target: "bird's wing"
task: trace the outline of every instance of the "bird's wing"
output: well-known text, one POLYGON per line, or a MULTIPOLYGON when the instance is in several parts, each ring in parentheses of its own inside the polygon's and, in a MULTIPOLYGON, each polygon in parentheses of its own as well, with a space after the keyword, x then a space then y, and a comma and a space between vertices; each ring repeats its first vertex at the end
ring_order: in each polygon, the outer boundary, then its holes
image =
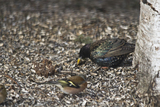
POLYGON ((82 77, 78 76, 73 76, 67 79, 70 79, 68 80, 75 81, 73 82, 77 85, 80 85, 84 83, 85 82, 86 82, 82 77))
POLYGON ((134 45, 127 43, 126 42, 124 39, 111 39, 113 40, 108 40, 101 42, 101 43, 95 50, 91 52, 91 57, 92 55, 95 59, 96 58, 110 57, 117 56, 127 54, 134 51, 134 45))
POLYGON ((116 56, 128 54, 134 51, 134 45, 130 44, 126 43, 128 44, 126 44, 123 46, 113 49, 112 49, 105 54, 104 57, 107 57, 116 56))

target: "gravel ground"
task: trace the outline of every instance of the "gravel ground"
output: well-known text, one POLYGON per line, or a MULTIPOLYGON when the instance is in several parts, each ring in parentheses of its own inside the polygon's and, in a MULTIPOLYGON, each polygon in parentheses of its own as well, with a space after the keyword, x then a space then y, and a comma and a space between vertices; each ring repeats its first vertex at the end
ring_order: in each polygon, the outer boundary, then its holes
POLYGON ((88 59, 84 64, 77 66, 76 62, 80 48, 86 43, 104 38, 123 38, 131 43, 135 43, 136 39, 139 11, 139 4, 138 0, 131 1, 123 0, 117 2, 110 0, 84 0, 80 1, 76 0, 26 0, 23 1, 19 0, 0 0, 0 20, 1 18, 0 27, 0 83, 5 85, 8 93, 6 101, 2 104, 0 106, 50 106, 111 106, 115 107, 124 106, 152 106, 154 101, 147 93, 142 95, 137 92, 136 93, 138 81, 136 74, 137 70, 131 66, 125 66, 129 61, 131 64, 133 52, 129 56, 124 62, 128 62, 116 68, 103 69, 92 62, 88 59), (58 88, 53 85, 37 85, 34 81, 40 82, 47 81, 51 79, 55 80, 82 73, 87 76, 88 85, 86 90, 76 95, 63 95, 59 88, 58 88))

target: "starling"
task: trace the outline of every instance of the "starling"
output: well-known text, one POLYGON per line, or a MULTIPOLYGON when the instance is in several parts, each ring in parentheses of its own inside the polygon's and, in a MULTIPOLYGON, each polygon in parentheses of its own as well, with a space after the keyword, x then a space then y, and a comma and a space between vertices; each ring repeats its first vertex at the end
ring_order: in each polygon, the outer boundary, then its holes
POLYGON ((90 44, 87 44, 85 45, 80 49, 79 58, 77 62, 77 64, 79 64, 81 59, 88 58, 90 58, 92 61, 100 66, 105 67, 115 67, 121 63, 126 56, 130 53, 134 51, 135 47, 135 45, 133 44, 127 43, 126 40, 122 39, 103 39, 98 41, 97 41, 90 44))

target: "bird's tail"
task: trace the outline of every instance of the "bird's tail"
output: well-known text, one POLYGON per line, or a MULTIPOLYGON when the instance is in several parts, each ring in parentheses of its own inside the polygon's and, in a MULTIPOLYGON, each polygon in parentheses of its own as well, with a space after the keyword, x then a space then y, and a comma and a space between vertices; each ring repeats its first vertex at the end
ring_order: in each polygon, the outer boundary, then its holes
POLYGON ((44 84, 58 84, 58 82, 56 81, 49 80, 51 81, 41 82, 43 83, 37 82, 35 82, 39 85, 44 84))

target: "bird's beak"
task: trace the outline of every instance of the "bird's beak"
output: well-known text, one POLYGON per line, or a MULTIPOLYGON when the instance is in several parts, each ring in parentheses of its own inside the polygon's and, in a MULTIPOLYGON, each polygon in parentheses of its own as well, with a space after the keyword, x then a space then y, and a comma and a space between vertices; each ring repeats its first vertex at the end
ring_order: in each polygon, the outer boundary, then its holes
POLYGON ((79 59, 78 57, 77 64, 78 65, 79 65, 81 60, 81 56, 79 59))

